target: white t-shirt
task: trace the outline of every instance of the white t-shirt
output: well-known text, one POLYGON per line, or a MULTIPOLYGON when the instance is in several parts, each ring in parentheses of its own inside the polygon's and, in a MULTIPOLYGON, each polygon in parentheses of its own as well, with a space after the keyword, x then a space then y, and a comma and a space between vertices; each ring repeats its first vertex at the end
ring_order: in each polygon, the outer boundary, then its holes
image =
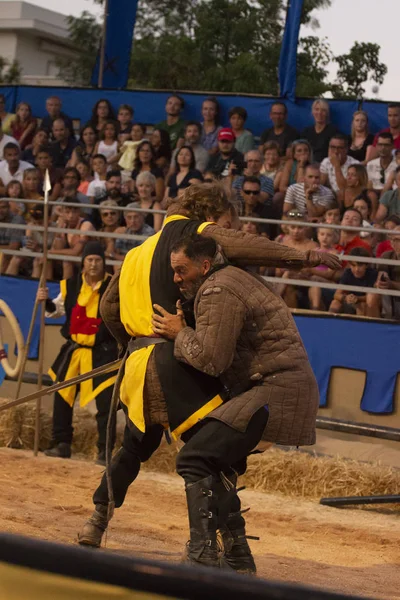
POLYGON ((92 197, 96 198, 102 195, 103 191, 105 191, 106 187, 106 182, 101 180, 97 180, 95 179, 91 182, 90 182, 87 190, 87 194, 86 194, 89 198, 92 197))
POLYGON ((19 165, 17 171, 13 174, 10 173, 7 161, 3 160, 0 163, 0 178, 6 187, 11 180, 16 180, 22 183, 23 177, 23 173, 26 169, 33 168, 32 164, 25 161, 19 161, 19 165))
MULTIPOLYGON (((328 179, 331 189, 338 193, 339 187, 337 183, 336 178, 335 169, 331 162, 329 158, 325 158, 322 162, 320 166, 320 172, 328 175, 328 179)), ((359 161, 349 156, 348 156, 345 163, 341 167, 342 174, 346 179, 348 169, 351 165, 355 164, 359 164, 359 161)))
POLYGON ((19 149, 19 145, 16 139, 15 139, 11 136, 4 134, 1 140, 0 141, 0 160, 2 161, 4 157, 4 148, 6 144, 11 143, 16 144, 19 149))
POLYGON ((393 159, 386 169, 383 169, 381 165, 380 158, 376 158, 367 163, 366 168, 367 168, 368 178, 372 183, 373 189, 378 190, 383 189, 384 186, 390 173, 396 170, 397 166, 395 159, 393 159), (384 181, 381 180, 384 179, 384 181))

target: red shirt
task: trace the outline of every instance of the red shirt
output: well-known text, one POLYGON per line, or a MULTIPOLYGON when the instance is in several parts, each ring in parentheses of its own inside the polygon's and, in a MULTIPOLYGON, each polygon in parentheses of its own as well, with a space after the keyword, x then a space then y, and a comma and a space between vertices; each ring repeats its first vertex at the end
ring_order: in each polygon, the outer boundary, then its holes
POLYGON ((381 257, 383 253, 394 250, 393 249, 390 240, 386 240, 379 243, 376 250, 376 255, 379 259, 381 257))
MULTIPOLYGON (((382 130, 376 134, 373 143, 374 148, 377 144, 379 135, 384 132, 390 132, 390 128, 389 127, 382 130)), ((394 148, 396 149, 400 149, 400 135, 399 135, 395 138, 394 139, 394 148)))
MULTIPOLYGON (((334 247, 341 253, 348 255, 350 254, 351 250, 357 247, 364 247, 372 256, 372 250, 370 245, 359 237, 355 236, 353 239, 344 246, 339 244, 334 247)), ((347 263, 346 260, 342 262, 343 267, 346 267, 347 263)))

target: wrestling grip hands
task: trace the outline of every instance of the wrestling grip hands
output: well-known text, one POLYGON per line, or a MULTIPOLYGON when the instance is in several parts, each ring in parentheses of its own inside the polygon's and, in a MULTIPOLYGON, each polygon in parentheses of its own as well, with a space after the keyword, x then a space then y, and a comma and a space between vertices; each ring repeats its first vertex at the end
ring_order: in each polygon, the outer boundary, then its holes
POLYGON ((308 266, 312 268, 321 265, 325 265, 330 269, 335 271, 343 268, 340 259, 337 255, 325 252, 320 252, 313 250, 308 252, 308 266))

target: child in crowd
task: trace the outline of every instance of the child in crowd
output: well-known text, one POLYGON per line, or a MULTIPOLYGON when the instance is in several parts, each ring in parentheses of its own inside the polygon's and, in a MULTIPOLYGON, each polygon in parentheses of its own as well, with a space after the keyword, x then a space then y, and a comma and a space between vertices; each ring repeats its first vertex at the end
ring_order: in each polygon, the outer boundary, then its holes
POLYGON ((95 154, 92 160, 92 166, 94 174, 94 179, 89 185, 87 190, 87 194, 89 197, 91 203, 94 203, 95 199, 101 196, 105 189, 105 185, 107 172, 107 161, 105 156, 101 154, 95 154))
POLYGON ((29 200, 43 200, 43 195, 39 193, 40 177, 38 169, 34 168, 29 168, 24 171, 23 176, 23 190, 24 194, 23 198, 29 200))
MULTIPOLYGON (((321 252, 327 252, 337 254, 337 250, 335 248, 335 230, 321 227, 322 228, 318 228, 317 237, 319 245, 316 249, 321 252)), ((321 282, 334 280, 335 272, 324 265, 321 265, 309 270, 311 280, 321 282)), ((309 288, 310 310, 324 310, 325 306, 324 299, 323 288, 317 287, 309 288)))
POLYGON ((23 190, 22 183, 16 180, 11 180, 6 187, 5 197, 10 199, 9 205, 12 216, 18 215, 26 217, 26 205, 22 202, 17 202, 16 199, 20 199, 24 198, 24 194, 23 190))
POLYGON ((132 126, 130 135, 122 144, 120 148, 120 157, 117 165, 122 168, 122 180, 124 183, 130 179, 136 157, 136 151, 143 138, 141 126, 135 125, 132 126))
POLYGON ((87 196, 88 194, 88 189, 89 185, 93 180, 91 173, 91 169, 89 164, 85 160, 81 160, 76 164, 76 168, 81 176, 81 181, 78 188, 78 191, 87 196))
POLYGON ((119 156, 118 151, 119 147, 117 127, 116 123, 113 121, 107 121, 100 133, 100 141, 96 145, 94 153, 97 154, 102 154, 106 158, 107 164, 112 166, 118 162, 119 156))
POLYGON ((119 108, 117 118, 120 127, 118 137, 119 144, 123 144, 125 141, 129 140, 131 135, 131 131, 133 126, 132 119, 133 121, 134 112, 133 108, 127 104, 122 104, 119 108))
MULTIPOLYGON (((329 308, 329 312, 336 313, 340 313, 355 314, 359 316, 368 316, 378 318, 380 317, 380 306, 379 295, 362 291, 358 292, 354 291, 349 291, 340 289, 335 292, 334 298, 329 308)), ((350 286, 372 288, 374 287, 377 279, 378 273, 376 269, 372 268, 368 262, 350 261, 348 263, 344 273, 339 281, 340 284, 350 286)), ((357 247, 350 251, 350 256, 370 258, 369 252, 365 248, 357 247)))

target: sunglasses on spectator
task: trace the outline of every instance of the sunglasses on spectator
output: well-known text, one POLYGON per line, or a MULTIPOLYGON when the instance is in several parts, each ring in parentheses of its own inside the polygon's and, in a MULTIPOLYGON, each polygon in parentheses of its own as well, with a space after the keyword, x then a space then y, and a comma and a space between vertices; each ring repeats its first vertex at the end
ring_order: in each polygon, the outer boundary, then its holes
POLYGON ((288 217, 295 218, 304 218, 305 215, 299 211, 297 210, 292 210, 286 213, 287 218, 288 217))
POLYGON ((243 189, 243 193, 248 194, 246 195, 251 195, 255 196, 260 194, 260 190, 256 191, 252 190, 247 190, 243 189))
POLYGON ((115 216, 117 213, 114 211, 103 211, 102 214, 102 216, 106 216, 104 217, 111 216, 115 216))

